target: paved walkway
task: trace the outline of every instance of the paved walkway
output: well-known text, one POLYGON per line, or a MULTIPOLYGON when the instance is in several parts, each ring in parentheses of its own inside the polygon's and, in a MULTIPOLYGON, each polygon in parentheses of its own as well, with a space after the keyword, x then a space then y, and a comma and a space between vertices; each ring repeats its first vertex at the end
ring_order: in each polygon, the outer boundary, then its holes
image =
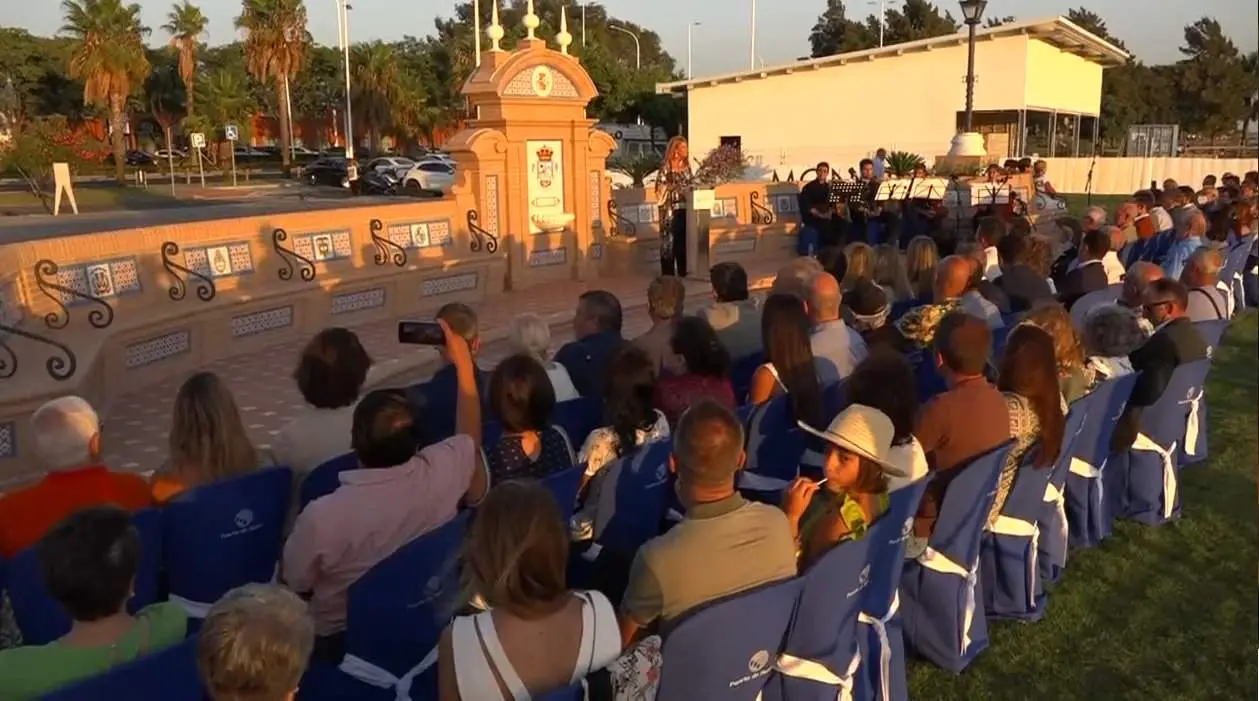
MULTIPOLYGON (((619 296, 625 315, 623 334, 631 339, 651 327, 645 310, 647 277, 627 277, 578 283, 568 282, 543 285, 522 292, 492 297, 478 306, 483 343, 478 363, 488 370, 509 353, 505 339, 508 324, 514 316, 528 311, 541 315, 552 326, 552 350, 572 339, 571 320, 577 296, 590 289, 606 289, 619 296)), ((305 404, 291 376, 305 339, 270 347, 256 353, 220 360, 202 368, 220 375, 231 388, 255 446, 266 449, 282 427, 305 404)), ((120 397, 102 412, 105 463, 116 469, 138 471, 157 469, 165 459, 173 399, 182 380, 169 380, 120 397)), ((408 385, 428 378, 438 360, 434 349, 399 345, 396 340, 396 320, 353 327, 375 363, 367 384, 372 387, 408 385)), ((687 308, 694 309, 710 301, 710 287, 706 281, 687 280, 687 308)), ((754 286, 765 286, 782 261, 778 259, 751 266, 748 274, 754 286)))

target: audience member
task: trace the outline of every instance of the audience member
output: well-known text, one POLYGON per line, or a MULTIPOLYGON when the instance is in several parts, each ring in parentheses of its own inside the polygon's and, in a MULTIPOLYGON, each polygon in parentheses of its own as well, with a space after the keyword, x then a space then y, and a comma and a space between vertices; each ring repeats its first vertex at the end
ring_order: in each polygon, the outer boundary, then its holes
POLYGON ((1153 282, 1164 278, 1163 270, 1155 264, 1143 261, 1139 261, 1131 266, 1125 278, 1123 287, 1119 301, 1120 305, 1126 307, 1135 314, 1146 336, 1151 335, 1154 331, 1152 323, 1144 315, 1143 306, 1148 288, 1153 282))
POLYGON ((1069 271, 1063 279, 1058 294, 1059 299, 1068 309, 1083 295, 1103 289, 1110 284, 1104 263, 1104 258, 1110 251, 1109 233, 1099 230, 1086 233, 1078 252, 1078 265, 1069 271))
POLYGON ((933 293, 937 268, 940 256, 935 241, 926 236, 919 236, 912 239, 908 244, 905 255, 906 263, 906 271, 913 299, 917 305, 925 304, 931 301, 933 293))
POLYGON ((11 558, 19 551, 34 544, 52 527, 70 514, 90 506, 112 503, 133 511, 152 504, 150 488, 144 479, 136 475, 110 471, 100 463, 100 423, 96 413, 85 399, 75 396, 65 396, 50 401, 38 408, 31 417, 31 440, 36 464, 49 472, 36 484, 0 495, 0 557, 11 558))
POLYGON ((1063 400, 1068 405, 1085 395, 1094 383, 1093 372, 1087 368, 1083 344, 1072 323, 1071 317, 1061 305, 1054 303, 1039 306, 1027 315, 1025 321, 1047 332, 1052 340, 1058 381, 1063 400))
POLYGON ((868 349, 872 349, 877 344, 888 344, 895 347, 899 340, 895 327, 887 323, 891 308, 885 290, 872 282, 861 281, 843 297, 843 313, 846 324, 854 331, 860 334, 868 349))
POLYGON ((501 437, 485 448, 485 457, 492 484, 507 479, 526 477, 539 478, 572 467, 576 462, 570 439, 561 427, 551 425, 556 403, 553 389, 543 367, 531 356, 517 354, 504 359, 495 369, 490 380, 489 401, 492 413, 503 429, 501 437))
POLYGON ((579 298, 573 322, 575 340, 564 345, 555 356, 555 360, 567 369, 575 387, 581 396, 599 397, 607 361, 624 341, 621 336, 623 319, 621 304, 611 292, 600 290, 584 292, 579 298))
POLYGON ((1145 342, 1146 337, 1135 315, 1125 308, 1113 305, 1104 305, 1089 311, 1085 319, 1083 339, 1087 355, 1087 367, 1095 373, 1095 381, 1099 382, 1133 372, 1128 356, 1145 342))
POLYGON ((237 476, 275 463, 269 451, 256 450, 250 440, 231 393, 216 374, 201 371, 187 379, 177 393, 172 411, 172 420, 169 432, 169 463, 152 477, 153 499, 162 504, 185 490, 237 476))
POLYGON ((766 362, 754 372, 749 393, 749 404, 760 404, 786 392, 793 408, 795 418, 815 426, 824 425, 822 394, 818 363, 812 352, 809 320, 803 304, 795 297, 783 294, 770 295, 765 304, 762 328, 766 362))
POLYGON ((848 244, 843 251, 847 262, 847 270, 844 278, 838 279, 843 290, 851 289, 860 280, 875 280, 875 250, 868 244, 859 241, 848 244))
POLYGON ((197 636, 197 660, 201 678, 211 701, 293 701, 313 648, 314 627, 305 602, 289 591, 276 585, 255 583, 241 586, 226 593, 211 607, 197 636))
POLYGON ((736 262, 723 262, 711 267, 710 274, 714 303, 699 310, 696 315, 708 322, 733 358, 743 358, 762 351, 761 338, 761 310, 757 301, 749 298, 748 273, 736 262))
POLYGON ((101 674, 113 667, 181 642, 186 634, 187 618, 181 606, 172 602, 153 603, 132 616, 125 607, 132 594, 140 558, 140 537, 127 512, 114 506, 96 506, 77 511, 51 528, 38 542, 38 558, 46 591, 72 619, 70 631, 51 643, 0 651, 0 697, 8 701, 31 701, 67 685, 101 674))
POLYGON ((1134 196, 1138 203, 1154 220, 1156 233, 1160 233, 1173 230, 1175 227, 1169 212, 1160 203, 1161 193, 1154 190, 1136 192, 1134 196))
POLYGON ((1038 302, 1055 299, 1045 273, 1032 267, 1035 258, 1030 237, 1016 236, 1007 236, 1000 241, 999 248, 1002 265, 1002 275, 995 284, 1009 297, 1010 312, 1019 313, 1029 310, 1038 302))
POLYGON ((447 354, 455 368, 460 392, 456 407, 456 435, 418 450, 412 423, 416 419, 402 391, 381 389, 368 393, 354 409, 351 442, 360 468, 341 472, 339 489, 308 504, 301 512, 284 547, 281 572, 284 582, 298 594, 308 594, 317 636, 316 653, 320 660, 339 660, 343 646, 346 594, 352 582, 401 546, 453 519, 460 504, 473 505, 482 500, 489 486, 488 475, 481 456, 482 419, 472 356, 466 340, 442 321, 447 354))
POLYGON ((988 216, 979 220, 976 236, 982 252, 982 276, 989 281, 994 281, 1002 275, 998 245, 1007 235, 1005 220, 996 216, 988 216))
POLYGON ((585 495, 583 508, 574 520, 574 537, 580 541, 596 537, 612 516, 616 499, 602 499, 603 494, 614 495, 619 471, 616 461, 632 455, 640 445, 668 439, 670 427, 665 415, 655 408, 654 400, 657 368, 642 349, 632 345, 625 345, 610 360, 605 384, 603 408, 605 423, 586 438, 578 457, 578 464, 586 465, 581 487, 585 495))
MULTIPOLYGON (((934 341, 935 362, 949 389, 925 403, 918 417, 914 433, 927 457, 929 468, 935 475, 923 497, 915 524, 915 535, 921 539, 930 535, 946 490, 958 469, 974 458, 999 446, 1010 439, 1009 415, 1006 399, 984 376, 992 346, 992 333, 985 323, 964 312, 953 312, 941 319, 934 341)), ((926 544, 922 541, 914 544, 919 551, 926 544)))
POLYGON ((929 348, 933 344, 937 326, 946 315, 962 308, 961 298, 965 293, 969 285, 971 265, 964 256, 955 255, 944 258, 937 267, 933 292, 933 302, 912 309, 895 322, 896 327, 906 342, 912 347, 918 349, 929 348))
POLYGON ((893 468, 887 472, 888 491, 894 491, 910 484, 925 476, 928 471, 928 463, 921 444, 913 434, 914 424, 919 408, 915 378, 912 367, 905 357, 891 349, 876 349, 854 371, 845 384, 846 399, 853 403, 871 407, 885 414, 892 423, 891 445, 887 454, 887 462, 893 468))
POLYGON ((673 276, 658 276, 650 283, 647 293, 647 312, 652 324, 650 329, 632 341, 646 351, 658 368, 667 353, 676 322, 683 316, 686 292, 684 284, 680 278, 673 276))
POLYGON ((790 294, 803 301, 807 299, 812 279, 815 275, 823 271, 822 265, 815 259, 807 257, 797 257, 779 269, 769 294, 790 294))
POLYGON ((1220 250, 1204 247, 1195 251, 1191 254, 1179 280, 1188 288, 1187 315, 1193 322, 1226 319, 1230 317, 1233 304, 1229 294, 1219 286, 1219 273, 1222 266, 1222 256, 1220 250))
POLYGON ((676 425, 679 418, 686 410, 700 400, 713 400, 733 410, 737 405, 730 377, 731 357, 706 321, 697 317, 685 317, 678 322, 671 339, 669 353, 665 356, 664 367, 669 374, 656 382, 655 405, 666 417, 670 425, 676 425))
POLYGON ((888 476, 898 469, 888 461, 894 430, 891 420, 878 409, 853 403, 837 415, 825 431, 802 425, 804 430, 825 440, 828 444, 823 463, 824 479, 819 482, 799 476, 785 492, 782 506, 792 529, 799 556, 801 570, 805 570, 837 544, 864 536, 869 526, 888 508, 888 476))
POLYGON ((631 567, 628 588, 621 603, 620 625, 623 643, 628 646, 643 629, 657 622, 666 623, 705 603, 797 575, 795 548, 788 518, 777 508, 744 500, 735 487, 736 477, 745 460, 743 428, 732 412, 717 403, 704 401, 691 408, 677 425, 669 468, 677 477, 675 490, 685 509, 685 518, 666 533, 650 540, 639 549, 631 567))
POLYGON ((533 481, 515 481, 496 486, 478 509, 465 540, 462 557, 465 590, 487 604, 483 613, 456 617, 440 636, 437 659, 439 684, 443 700, 483 701, 536 698, 580 681, 594 670, 604 668, 621 653, 621 641, 612 604, 599 591, 571 591, 566 584, 568 545, 565 527, 556 500, 545 487, 533 481))
POLYGON ((843 280, 847 273, 847 259, 843 248, 839 246, 823 247, 816 259, 822 270, 829 273, 838 280, 843 280))
POLYGON ((328 460, 350 452, 350 438, 353 410, 366 379, 372 362, 354 332, 344 328, 335 327, 322 330, 311 339, 304 348, 293 376, 306 405, 280 431, 273 443, 276 462, 292 469, 297 487, 311 471, 328 460))
MULTIPOLYGON (((413 386, 407 390, 410 402, 425 419, 413 423, 422 444, 432 444, 450 437, 456 432, 455 410, 461 391, 458 383, 457 370, 444 349, 438 348, 443 364, 428 381, 413 386)), ((463 339, 473 358, 477 389, 481 397, 485 397, 488 375, 474 364, 480 349, 479 322, 475 311, 469 306, 460 302, 452 302, 440 307, 435 318, 446 323, 450 329, 463 339)))
POLYGON ((571 400, 580 397, 566 368, 551 358, 550 347, 551 334, 549 325, 539 315, 532 313, 525 313, 515 316, 510 323, 508 333, 508 344, 514 353, 521 353, 531 356, 544 367, 555 394, 557 403, 571 400))
POLYGON ((884 243, 875 247, 876 259, 873 281, 884 288, 888 297, 894 301, 912 300, 914 296, 909 284, 900 250, 896 245, 884 243))
POLYGON ((1115 224, 1122 232, 1124 237, 1124 245, 1120 250, 1119 258, 1127 265, 1133 250, 1140 237, 1137 230, 1137 221, 1142 215, 1139 205, 1133 199, 1120 204, 1116 209, 1115 224))
POLYGON ((961 299, 963 310, 985 321, 993 329, 1002 328, 1004 324, 1001 308, 982 293, 980 287, 985 284, 996 292, 999 300, 1005 301, 1004 294, 990 281, 986 280, 983 276, 983 261, 976 257, 968 255, 964 257, 968 265, 969 278, 967 288, 961 299))
POLYGON ((1112 452, 1122 452, 1131 448, 1138 431, 1142 410, 1158 401, 1177 367, 1208 357, 1208 349, 1200 333, 1187 316, 1187 290, 1180 282, 1165 278, 1152 281, 1146 290, 1143 307, 1145 316, 1156 330, 1147 341, 1129 356, 1134 371, 1140 372, 1132 393, 1116 427, 1112 444, 1112 452))
POLYGON ((1118 284, 1122 282, 1126 272, 1125 268, 1119 257, 1119 253, 1125 244, 1123 231, 1119 227, 1113 226, 1107 226, 1102 229, 1107 235, 1109 244, 1108 251, 1103 255, 1102 262, 1107 278, 1108 285, 1118 284))
POLYGON ((1172 197, 1173 208, 1171 212, 1174 226, 1177 232, 1183 231, 1186 227, 1190 216, 1196 212, 1202 213, 1196 205, 1196 194, 1192 187, 1180 186, 1172 197))
POLYGON ((1189 214, 1184 230, 1176 232, 1177 238, 1167 252, 1162 265, 1167 277, 1173 279, 1178 279, 1190 255, 1199 248, 1203 246, 1203 239, 1207 230, 1207 222, 1205 217, 1200 211, 1189 214))
POLYGON ((820 273, 813 278, 807 308, 812 326, 810 342, 820 381, 825 384, 841 380, 851 374, 852 370, 868 353, 865 343, 858 332, 848 327, 841 317, 842 295, 839 283, 827 273, 820 273))
POLYGON ((1060 452, 1065 430, 1065 417, 1055 364, 1054 342, 1047 332, 1030 324, 1022 324, 1012 330, 1004 348, 999 365, 997 386, 1005 398, 1009 420, 1008 429, 1014 444, 1001 471, 995 500, 988 514, 988 526, 992 526, 1000 514, 1022 464, 1029 450, 1036 449, 1031 467, 1038 469, 1048 469, 1054 465, 1060 452))
POLYGON ((1234 206, 1229 206, 1215 208, 1207 212, 1208 226, 1203 245, 1208 247, 1226 251, 1230 247, 1229 240, 1233 233, 1234 219, 1234 206))

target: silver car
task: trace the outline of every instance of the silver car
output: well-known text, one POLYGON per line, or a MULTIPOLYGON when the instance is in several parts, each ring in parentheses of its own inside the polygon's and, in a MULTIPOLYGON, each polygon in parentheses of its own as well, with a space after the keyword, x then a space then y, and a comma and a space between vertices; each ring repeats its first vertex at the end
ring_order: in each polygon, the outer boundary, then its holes
POLYGON ((453 186, 454 178, 454 163, 432 158, 425 158, 413 166, 405 175, 403 179, 403 187, 406 192, 413 195, 430 194, 442 195, 448 193, 453 186))

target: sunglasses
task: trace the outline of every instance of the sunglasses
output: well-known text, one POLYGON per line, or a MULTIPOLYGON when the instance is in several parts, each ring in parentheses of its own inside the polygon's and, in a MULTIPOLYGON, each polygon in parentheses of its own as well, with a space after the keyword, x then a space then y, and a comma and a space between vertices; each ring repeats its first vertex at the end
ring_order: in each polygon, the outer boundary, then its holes
POLYGON ((1171 301, 1164 301, 1150 304, 1146 304, 1141 307, 1145 316, 1151 316, 1155 310, 1171 305, 1171 301))

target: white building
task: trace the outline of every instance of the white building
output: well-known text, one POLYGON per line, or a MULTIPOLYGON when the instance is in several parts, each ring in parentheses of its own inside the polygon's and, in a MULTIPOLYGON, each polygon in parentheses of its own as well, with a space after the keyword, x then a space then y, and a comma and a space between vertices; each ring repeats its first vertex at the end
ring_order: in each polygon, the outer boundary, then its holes
MULTIPOLYGON (((968 35, 963 33, 747 71, 658 84, 657 92, 685 96, 688 101, 688 135, 692 154, 699 156, 724 143, 738 144, 762 171, 799 172, 824 159, 842 172, 880 147, 917 153, 928 161, 947 152, 951 139, 964 122, 968 35)), ((1027 155, 1066 156, 1092 153, 1100 109, 1103 69, 1126 61, 1129 54, 1061 17, 1015 23, 977 31, 975 64, 974 129, 988 136, 989 155, 997 159, 1027 155)))

